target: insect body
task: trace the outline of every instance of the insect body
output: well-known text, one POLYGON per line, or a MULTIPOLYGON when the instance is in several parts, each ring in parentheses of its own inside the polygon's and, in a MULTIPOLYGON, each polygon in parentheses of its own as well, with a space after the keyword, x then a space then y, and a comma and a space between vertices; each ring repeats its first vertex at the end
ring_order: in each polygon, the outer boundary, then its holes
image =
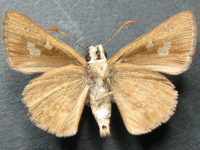
POLYGON ((104 50, 102 45, 101 44, 96 46, 90 46, 89 49, 89 53, 91 58, 88 62, 89 66, 89 72, 91 72, 90 77, 90 82, 89 80, 90 86, 90 93, 89 91, 90 97, 90 103, 92 111, 93 114, 99 126, 100 132, 100 134, 102 137, 110 134, 110 128, 109 126, 111 114, 111 96, 109 96, 109 95, 101 99, 100 98, 108 94, 110 90, 108 85, 106 83, 103 78, 104 78, 107 67, 108 66, 107 61, 104 50))
POLYGON ((71 136, 77 133, 80 120, 85 104, 89 101, 92 111, 99 126, 101 136, 104 137, 110 134, 111 101, 115 102, 120 112, 123 121, 128 131, 132 134, 142 134, 147 133, 169 120, 170 116, 174 113, 177 103, 177 98, 178 94, 173 84, 164 76, 157 72, 166 73, 172 75, 176 75, 186 71, 189 67, 195 50, 197 33, 195 19, 193 13, 189 11, 182 12, 174 15, 157 26, 136 40, 132 42, 120 50, 107 61, 103 46, 99 45, 89 47, 89 53, 86 59, 72 48, 60 41, 27 17, 17 12, 11 11, 7 11, 4 18, 3 27, 3 40, 5 47, 4 51, 7 53, 7 60, 12 69, 28 74, 44 72, 42 75, 30 81, 23 91, 23 102, 27 107, 30 115, 30 119, 39 127, 59 137, 71 136))

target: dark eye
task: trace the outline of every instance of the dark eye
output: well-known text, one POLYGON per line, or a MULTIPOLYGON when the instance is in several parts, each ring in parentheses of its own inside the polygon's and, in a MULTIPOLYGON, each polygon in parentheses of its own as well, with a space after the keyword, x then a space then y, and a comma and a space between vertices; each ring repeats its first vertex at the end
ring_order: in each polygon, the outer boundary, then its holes
POLYGON ((105 51, 104 54, 107 60, 107 53, 105 51))
POLYGON ((91 57, 89 53, 85 56, 87 62, 89 62, 91 59, 91 57))

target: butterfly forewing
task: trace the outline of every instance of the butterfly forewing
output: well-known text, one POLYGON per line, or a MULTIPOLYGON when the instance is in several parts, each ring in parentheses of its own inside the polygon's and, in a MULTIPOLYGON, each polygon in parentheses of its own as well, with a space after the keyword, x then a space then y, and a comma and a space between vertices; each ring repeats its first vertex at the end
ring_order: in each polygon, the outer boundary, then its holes
POLYGON ((24 73, 28 73, 45 72, 52 69, 70 64, 80 64, 86 67, 87 63, 84 58, 80 54, 70 47, 59 40, 43 29, 30 19, 27 17, 17 12, 11 11, 7 11, 4 18, 3 27, 3 41, 6 47, 4 50, 7 52, 7 60, 12 68, 16 70, 24 73))
POLYGON ((118 91, 113 94, 114 100, 117 105, 125 125, 128 131, 133 134, 141 134, 149 132, 158 126, 162 123, 166 122, 169 118, 174 112, 177 103, 176 98, 177 100, 177 91, 174 90, 174 86, 167 78, 160 74, 153 71, 147 69, 143 67, 130 64, 122 63, 124 64, 116 64, 109 68, 106 77, 112 91, 118 91))
POLYGON ((84 68, 76 65, 70 65, 61 67, 45 73, 41 76, 35 79, 31 80, 24 90, 23 95, 24 96, 23 101, 29 109, 29 113, 32 121, 39 127, 47 131, 60 137, 65 136, 69 136, 73 135, 77 132, 80 119, 85 103, 88 93, 89 87, 87 83, 88 74, 84 68))
POLYGON ((117 63, 128 63, 143 66, 152 70, 166 73, 175 75, 187 70, 190 64, 192 59, 192 55, 194 54, 196 42, 196 35, 197 33, 195 19, 193 13, 189 11, 185 11, 187 12, 182 12, 174 15, 157 26, 153 29, 136 40, 123 48, 119 51, 109 60, 108 64, 117 63))

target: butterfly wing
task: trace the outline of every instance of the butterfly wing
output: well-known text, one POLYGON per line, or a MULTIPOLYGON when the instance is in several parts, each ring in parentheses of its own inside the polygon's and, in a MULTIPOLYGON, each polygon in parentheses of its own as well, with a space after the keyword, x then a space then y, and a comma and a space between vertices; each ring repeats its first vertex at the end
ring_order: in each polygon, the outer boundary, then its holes
POLYGON ((33 21, 27 17, 17 12, 13 11, 7 11, 4 18, 3 25, 3 41, 6 47, 4 50, 7 52, 7 60, 11 67, 15 70, 20 71, 24 73, 30 73, 45 72, 52 69, 70 64, 80 64, 87 67, 87 63, 85 60, 79 53, 53 36, 48 32, 39 26, 33 21))
POLYGON ((32 80, 30 82, 25 88, 23 92, 23 97, 24 95, 23 101, 28 108, 30 115, 31 120, 39 127, 57 136, 61 137, 66 136, 70 136, 76 134, 81 115, 85 104, 88 93, 89 87, 87 84, 87 80, 88 76, 87 71, 83 67, 76 65, 72 64, 66 66, 57 68, 51 71, 45 73, 39 77, 32 80))
POLYGON ((175 75, 181 73, 186 70, 187 70, 191 62, 195 49, 197 32, 195 20, 193 13, 189 11, 185 11, 187 12, 182 12, 174 15, 157 26, 133 42, 129 44, 116 53, 109 61, 108 64, 119 63, 128 63, 142 66, 148 68, 152 70, 170 74, 175 75))
POLYGON ((143 134, 149 132, 158 126, 162 123, 166 122, 174 112, 177 102, 177 91, 174 90, 174 86, 167 78, 160 74, 145 68, 145 67, 128 64, 124 63, 120 64, 120 63, 109 67, 106 76, 107 80, 112 91, 118 91, 113 93, 114 100, 119 110, 122 117, 124 123, 128 131, 133 134, 143 134))

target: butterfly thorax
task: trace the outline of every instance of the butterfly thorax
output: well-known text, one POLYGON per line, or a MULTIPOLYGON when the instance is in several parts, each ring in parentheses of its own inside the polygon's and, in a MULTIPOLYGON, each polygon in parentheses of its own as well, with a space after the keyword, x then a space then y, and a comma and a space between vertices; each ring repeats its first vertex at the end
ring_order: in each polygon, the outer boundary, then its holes
POLYGON ((88 61, 89 67, 91 67, 96 70, 98 74, 102 77, 104 76, 106 70, 108 65, 107 60, 107 58, 105 57, 107 57, 103 47, 102 44, 101 44, 94 46, 90 46, 89 49, 89 58, 90 60, 88 61))
POLYGON ((103 137, 108 135, 110 134, 110 130, 109 123, 110 125, 111 107, 111 98, 110 96, 106 96, 109 92, 110 90, 108 86, 104 80, 104 75, 108 65, 107 62, 106 55, 104 51, 102 44, 95 46, 90 46, 89 49, 89 56, 90 60, 88 62, 88 71, 90 74, 89 82, 90 86, 90 94, 89 92, 90 98, 90 104, 92 111, 99 126, 100 131, 100 135, 103 137))

